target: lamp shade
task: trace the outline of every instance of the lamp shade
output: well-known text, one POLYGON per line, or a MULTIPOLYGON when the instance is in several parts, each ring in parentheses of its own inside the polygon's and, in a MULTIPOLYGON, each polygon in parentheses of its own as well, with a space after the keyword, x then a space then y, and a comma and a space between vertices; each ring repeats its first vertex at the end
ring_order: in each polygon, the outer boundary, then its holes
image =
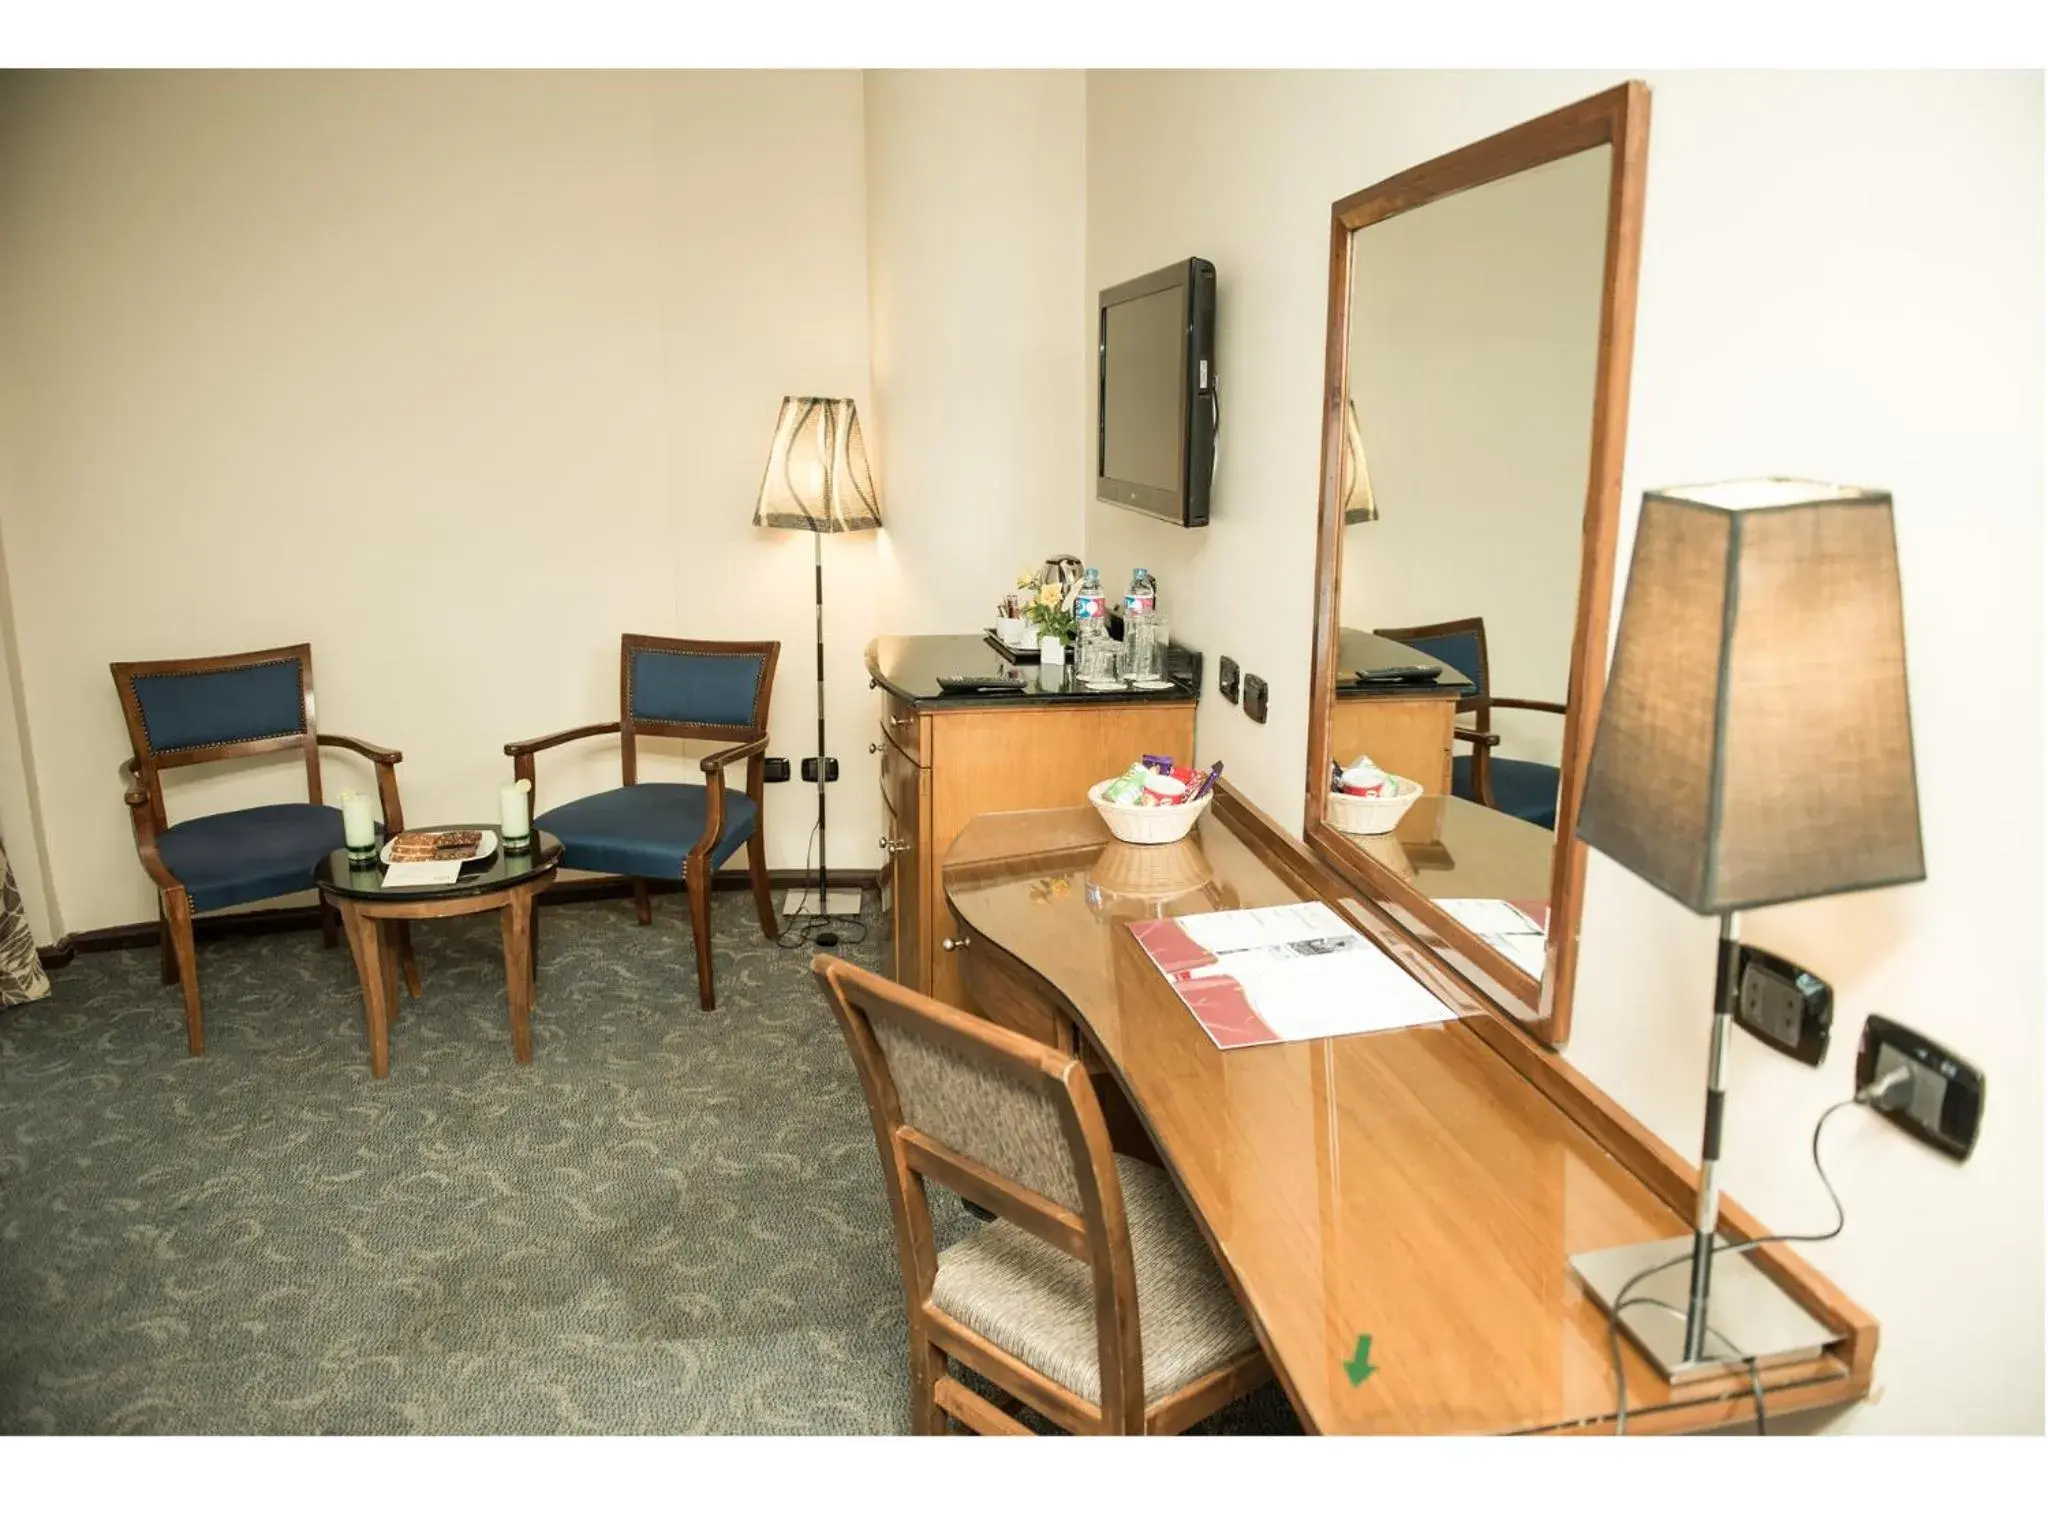
POLYGON ((853 399, 786 396, 781 406, 753 519, 754 526, 837 533, 879 528, 882 520, 853 399))
POLYGON ((1376 521, 1379 517, 1368 472, 1362 436, 1353 401, 1347 395, 1344 413, 1344 437, 1340 467, 1340 504, 1345 525, 1376 521))
POLYGON ((1649 492, 1644 497, 1614 653, 1577 825, 1577 836, 1699 913, 1717 913, 1925 878, 1905 668, 1902 602, 1890 495, 1811 481, 1753 480, 1649 492))

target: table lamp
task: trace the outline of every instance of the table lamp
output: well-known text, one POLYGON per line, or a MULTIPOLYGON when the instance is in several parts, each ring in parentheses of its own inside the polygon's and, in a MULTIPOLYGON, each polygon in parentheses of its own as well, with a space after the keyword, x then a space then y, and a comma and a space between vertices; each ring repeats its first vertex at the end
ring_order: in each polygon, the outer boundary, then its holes
POLYGON ((840 938, 829 922, 826 783, 829 777, 824 706, 825 673, 823 625, 822 536, 879 528, 882 520, 853 399, 785 396, 780 409, 753 518, 753 526, 805 530, 814 534, 814 599, 816 618, 816 657, 818 833, 818 912, 808 936, 819 947, 836 947, 840 938))
POLYGON ((1720 931, 1699 1188, 1691 1237, 1574 1256, 1574 1269, 1610 1311, 1625 1287, 1661 1262, 1667 1269, 1629 1291, 1651 1302, 1619 1318, 1670 1380, 1726 1368, 1722 1361, 1792 1357, 1817 1351, 1834 1337, 1744 1255, 1714 1257, 1726 1052, 1738 985, 1737 913, 1749 908, 1924 879, 1908 699, 1901 592, 1889 494, 1799 479, 1754 479, 1649 492, 1644 497, 1613 657, 1577 823, 1577 836, 1697 913, 1719 915, 1720 931))

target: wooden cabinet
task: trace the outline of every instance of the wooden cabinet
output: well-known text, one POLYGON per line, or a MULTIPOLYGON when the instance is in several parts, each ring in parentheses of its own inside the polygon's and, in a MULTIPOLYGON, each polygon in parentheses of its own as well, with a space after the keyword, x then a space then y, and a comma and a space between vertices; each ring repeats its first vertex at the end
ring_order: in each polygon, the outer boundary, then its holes
POLYGON ((1393 697, 1382 695, 1338 696, 1331 704, 1328 751, 1339 763, 1349 763, 1363 753, 1383 769, 1418 782, 1427 796, 1450 793, 1455 716, 1458 700, 1455 696, 1393 697))
POLYGON ((879 739, 870 746, 879 764, 886 822, 882 846, 892 914, 894 978, 953 1006, 973 1007, 952 942, 959 938, 941 890, 939 871, 946 849, 966 822, 983 813, 1083 804, 1088 787, 1123 770, 1144 753, 1167 753, 1184 760, 1194 756, 1194 702, 1185 698, 1133 704, 987 703, 919 707, 883 690, 879 693, 879 739))

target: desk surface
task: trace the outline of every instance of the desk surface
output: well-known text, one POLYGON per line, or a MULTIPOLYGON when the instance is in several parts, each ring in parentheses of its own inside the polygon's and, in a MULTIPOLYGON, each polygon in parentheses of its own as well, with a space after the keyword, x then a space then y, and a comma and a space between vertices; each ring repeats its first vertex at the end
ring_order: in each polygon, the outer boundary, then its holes
MULTIPOLYGON (((1201 822, 1191 842, 1153 850, 1114 842, 1088 807, 979 816, 957 837, 945 861, 945 892, 965 927, 1044 980, 1120 1082, 1196 1215, 1304 1421, 1323 1432, 1507 1432, 1612 1424, 1615 1396, 1605 1316, 1571 1276, 1571 1253, 1683 1233, 1680 1212, 1530 1081, 1471 1021, 1370 1036, 1222 1051, 1213 1047, 1126 931, 1138 908, 1172 915, 1308 899, 1318 894, 1299 870, 1275 862, 1233 801, 1201 822), (1369 1335, 1371 1374, 1355 1387, 1344 1368, 1369 1335)), ((1683 1428, 1738 1418, 1749 1410, 1749 1378, 1699 1382, 1674 1392, 1624 1339, 1631 1428, 1683 1428)), ((1764 1374, 1774 1410, 1848 1401, 1867 1391, 1867 1375, 1832 1355, 1764 1374)), ((1367 929, 1421 973, 1428 965, 1381 921, 1367 929)))
POLYGON ((1339 637, 1338 679, 1334 688, 1339 697, 1440 697, 1461 695, 1474 685, 1465 674, 1415 647, 1369 631, 1342 628, 1339 637), (1417 666, 1439 667, 1438 675, 1429 681, 1401 683, 1367 683, 1357 674, 1382 667, 1417 666))
POLYGON ((1451 796, 1420 796, 1391 833, 1370 836, 1346 834, 1347 840, 1430 899, 1487 898, 1547 904, 1550 894, 1555 833, 1475 802, 1451 796))

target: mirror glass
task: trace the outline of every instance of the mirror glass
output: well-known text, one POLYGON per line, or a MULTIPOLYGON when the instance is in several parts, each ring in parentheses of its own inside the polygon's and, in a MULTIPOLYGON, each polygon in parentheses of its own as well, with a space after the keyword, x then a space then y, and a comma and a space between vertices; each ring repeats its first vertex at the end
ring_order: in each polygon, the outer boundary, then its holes
POLYGON ((1398 780, 1378 795, 1332 794, 1324 822, 1407 891, 1508 962, 1503 978, 1539 993, 1546 963, 1560 782, 1592 458, 1613 152, 1605 143, 1405 210, 1352 233, 1346 330, 1337 586, 1338 640, 1327 723, 1327 755, 1338 768, 1365 758, 1398 780))

